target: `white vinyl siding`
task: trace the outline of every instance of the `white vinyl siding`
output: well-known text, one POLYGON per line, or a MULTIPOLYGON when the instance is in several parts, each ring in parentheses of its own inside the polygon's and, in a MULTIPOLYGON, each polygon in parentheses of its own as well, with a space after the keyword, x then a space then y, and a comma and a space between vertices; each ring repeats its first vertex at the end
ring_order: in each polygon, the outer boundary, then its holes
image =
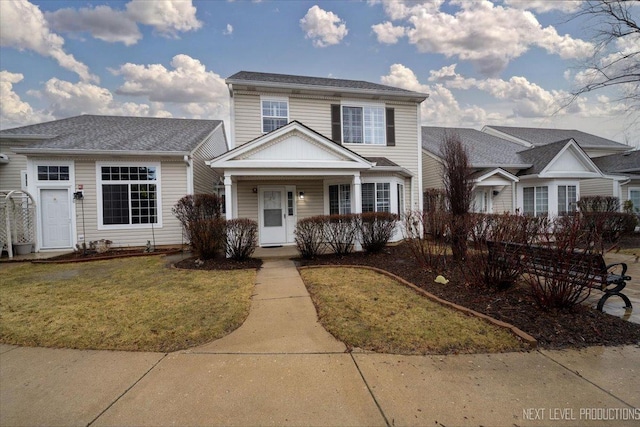
POLYGON ((503 188, 498 195, 493 197, 493 213, 500 214, 507 212, 513 213, 513 195, 512 186, 508 186, 503 188))
POLYGON ((581 197, 594 196, 614 196, 614 185, 618 185, 614 181, 610 179, 605 179, 599 178, 597 179, 585 179, 580 181, 580 189, 581 197))
POLYGON ((0 164, 0 190, 22 190, 21 172, 27 170, 27 158, 23 155, 16 154, 8 148, 13 147, 24 147, 29 143, 0 139, 0 152, 9 156, 9 163, 0 164))
POLYGON ((423 190, 431 188, 435 188, 440 189, 444 188, 443 181, 443 167, 442 163, 441 163, 431 156, 426 154, 423 151, 422 156, 422 170, 423 190))
MULTIPOLYGON (((221 147, 226 147, 225 137, 223 127, 218 127, 211 137, 194 151, 192 156, 193 172, 193 194, 200 194, 202 193, 209 194, 214 192, 214 185, 218 182, 219 176, 204 162, 224 153, 220 151, 221 147)), ((191 172, 187 170, 187 173, 191 172)))
MULTIPOLYGON (((186 179, 186 166, 182 159, 171 162, 150 158, 143 163, 161 163, 161 202, 162 227, 154 225, 153 231, 150 227, 140 229, 98 230, 98 207, 96 180, 96 161, 90 160, 77 160, 75 163, 76 183, 83 185, 84 199, 82 203, 76 202, 75 207, 77 234, 83 235, 83 214, 82 209, 84 205, 84 223, 85 241, 104 239, 113 241, 113 247, 132 246, 143 246, 155 236, 155 245, 174 245, 182 243, 182 229, 179 222, 172 213, 171 209, 180 198, 187 194, 186 179)), ((132 158, 121 162, 126 163, 139 162, 139 159, 132 158)))

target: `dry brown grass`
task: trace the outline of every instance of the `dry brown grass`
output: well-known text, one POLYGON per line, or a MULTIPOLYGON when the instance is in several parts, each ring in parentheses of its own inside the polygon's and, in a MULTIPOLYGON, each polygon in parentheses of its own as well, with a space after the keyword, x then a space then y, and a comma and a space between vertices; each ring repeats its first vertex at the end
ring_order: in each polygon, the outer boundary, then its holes
POLYGON ((386 276, 371 270, 333 267, 315 269, 303 269, 301 275, 317 308, 320 321, 327 330, 340 340, 350 346, 383 353, 417 354, 474 353, 516 351, 525 347, 508 331, 434 302, 386 276))
POLYGON ((0 342, 9 344, 63 348, 156 351, 166 352, 187 348, 222 337, 240 326, 249 313, 250 298, 255 280, 255 270, 201 271, 169 269, 161 257, 140 257, 75 264, 0 264, 0 342))

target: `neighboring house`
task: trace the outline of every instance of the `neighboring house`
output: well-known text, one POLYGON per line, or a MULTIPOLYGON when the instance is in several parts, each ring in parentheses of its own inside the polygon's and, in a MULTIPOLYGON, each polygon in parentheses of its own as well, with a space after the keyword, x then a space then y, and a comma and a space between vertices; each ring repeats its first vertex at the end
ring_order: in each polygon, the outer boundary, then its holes
POLYGON ((536 146, 526 146, 520 143, 498 137, 486 132, 461 128, 422 127, 423 168, 423 188, 442 188, 442 164, 441 145, 446 135, 457 135, 467 149, 474 179, 474 211, 492 213, 513 212, 517 211, 526 214, 555 216, 575 210, 577 201, 580 196, 580 183, 582 179, 604 178, 599 169, 573 138, 536 146))
POLYGON ((502 126, 485 126, 482 131, 498 137, 512 141, 523 145, 529 148, 539 147, 560 141, 572 139, 581 147, 590 158, 622 153, 631 150, 631 147, 611 140, 577 130, 561 129, 516 127, 502 126))
POLYGON ((0 131, 1 151, 5 156, 0 164, 0 190, 25 189, 36 199, 37 236, 36 249, 71 249, 78 242, 105 239, 111 240, 115 246, 141 246, 152 240, 158 245, 182 243, 182 226, 170 211, 173 206, 185 194, 213 192, 218 179, 214 171, 205 165, 205 161, 228 150, 223 121, 83 115, 55 121, 0 131))
POLYGON ((576 130, 562 129, 534 128, 499 126, 484 126, 483 132, 521 144, 527 147, 540 147, 563 140, 572 139, 578 144, 600 169, 605 176, 594 179, 580 179, 580 196, 612 196, 617 197, 622 201, 637 197, 638 181, 636 176, 634 181, 633 175, 640 175, 640 158, 636 155, 626 156, 632 149, 631 147, 608 139, 576 130))
POLYGON ((428 95, 393 87, 361 81, 296 76, 241 71, 226 79, 231 95, 231 150, 207 162, 212 169, 224 177, 227 218, 246 217, 259 222, 259 245, 264 246, 293 244, 295 224, 300 219, 316 215, 383 211, 403 214, 408 209, 420 209, 422 202, 420 140, 420 104, 428 95))
POLYGON ((640 151, 636 150, 614 155, 604 156, 593 159, 595 164, 600 168, 605 175, 607 179, 592 180, 588 180, 582 183, 584 188, 588 190, 588 195, 612 196, 617 197, 623 202, 629 199, 633 204, 633 208, 636 213, 640 213, 640 151))

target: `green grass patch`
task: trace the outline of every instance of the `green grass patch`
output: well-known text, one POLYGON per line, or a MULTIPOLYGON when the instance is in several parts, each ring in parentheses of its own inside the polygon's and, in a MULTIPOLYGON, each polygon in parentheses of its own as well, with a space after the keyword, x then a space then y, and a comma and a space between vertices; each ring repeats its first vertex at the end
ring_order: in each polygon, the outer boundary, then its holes
POLYGON ((520 350, 525 347, 512 333, 478 318, 470 316, 432 301, 389 277, 369 269, 337 268, 302 269, 301 275, 317 308, 320 321, 329 332, 349 346, 384 353, 407 354, 433 354, 499 352, 520 350))
POLYGON ((169 352, 194 346, 222 337, 239 327, 248 315, 256 273, 252 270, 212 271, 181 270, 167 268, 162 257, 138 257, 86 263, 54 264, 7 263, 0 266, 0 343, 61 348, 149 351, 169 352))

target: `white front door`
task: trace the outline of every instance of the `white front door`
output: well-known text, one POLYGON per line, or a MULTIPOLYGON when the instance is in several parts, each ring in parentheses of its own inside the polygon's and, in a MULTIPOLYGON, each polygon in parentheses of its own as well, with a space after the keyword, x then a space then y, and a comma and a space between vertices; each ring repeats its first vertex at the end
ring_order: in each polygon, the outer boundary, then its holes
POLYGON ((69 189, 41 189, 40 194, 41 215, 42 227, 42 248, 46 249, 55 248, 68 248, 72 246, 71 241, 71 226, 69 189))
POLYGON ((286 243, 287 239, 286 226, 286 193, 284 187, 264 187, 259 189, 259 222, 260 228, 259 232, 261 245, 277 245, 286 243))

